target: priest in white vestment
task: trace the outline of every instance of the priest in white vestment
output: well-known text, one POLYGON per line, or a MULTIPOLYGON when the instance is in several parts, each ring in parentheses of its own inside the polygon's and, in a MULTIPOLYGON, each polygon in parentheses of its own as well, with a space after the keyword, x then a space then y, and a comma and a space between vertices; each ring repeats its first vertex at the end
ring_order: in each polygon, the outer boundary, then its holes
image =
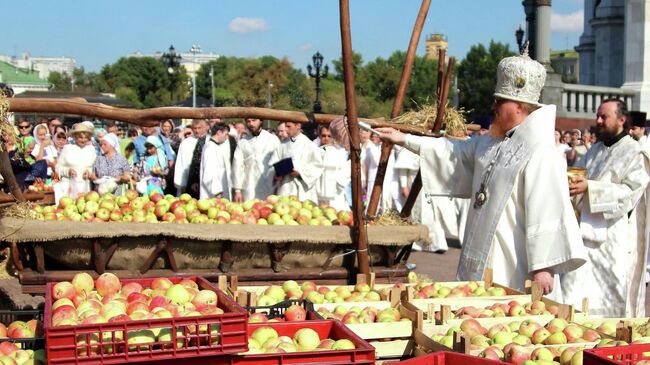
MULTIPOLYGON (((650 127, 649 122, 646 118, 647 116, 646 112, 634 111, 630 111, 630 122, 631 126, 629 132, 630 136, 638 142, 644 150, 650 153, 650 140, 647 135, 646 128, 650 127)), ((647 285, 650 281, 650 254, 648 254, 647 259, 646 268, 646 272, 644 276, 644 280, 647 285)), ((647 237, 650 239, 650 236, 647 237)))
MULTIPOLYGON (((380 138, 373 133, 370 138, 371 142, 365 150, 365 157, 362 161, 362 168, 366 176, 366 197, 369 201, 374 186, 376 177, 381 155, 382 146, 380 138)), ((380 199, 376 213, 380 214, 394 209, 394 202, 398 195, 398 182, 395 176, 394 171, 395 158, 393 149, 390 153, 385 173, 380 199)))
POLYGON ((599 142, 593 145, 579 162, 579 166, 587 168, 587 177, 574 177, 570 186, 571 195, 580 197, 581 229, 588 256, 587 263, 580 269, 563 277, 563 289, 568 303, 579 305, 584 297, 589 298, 589 313, 611 317, 630 317, 645 316, 645 284, 644 279, 648 240, 647 191, 650 180, 650 162, 647 151, 628 135, 628 113, 625 103, 617 99, 609 99, 602 102, 597 112, 596 125, 599 142))
POLYGON ((210 129, 211 138, 207 141, 203 152, 200 179, 200 199, 219 197, 231 200, 231 142, 229 138, 229 130, 228 126, 222 123, 217 123, 210 129))
POLYGON ((306 136, 301 131, 301 124, 296 122, 285 122, 288 138, 276 148, 269 162, 271 166, 284 160, 290 159, 294 169, 285 175, 281 175, 275 166, 275 179, 277 183, 277 194, 285 196, 293 195, 298 197, 299 201, 310 200, 317 203, 318 198, 316 188, 316 184, 322 173, 322 154, 320 149, 306 136))
POLYGON ((241 202, 257 198, 264 201, 268 195, 274 194, 273 177, 273 169, 269 162, 274 151, 280 144, 280 139, 262 128, 262 120, 255 118, 247 118, 245 123, 249 133, 244 134, 239 141, 234 153, 232 179, 234 191, 234 201, 241 202))
POLYGON ((196 119, 192 121, 191 127, 193 135, 186 138, 180 143, 174 167, 174 184, 178 190, 178 195, 185 193, 189 193, 197 197, 200 195, 200 158, 204 150, 208 132, 208 124, 206 120, 202 119, 196 119), (195 171, 190 170, 195 169, 195 171))
POLYGON ((319 130, 320 148, 322 152, 322 165, 323 171, 318 181, 317 186, 318 204, 326 204, 338 210, 350 210, 346 194, 351 180, 351 169, 347 151, 343 148, 333 143, 328 125, 320 125, 319 130))
POLYGON ((502 59, 498 66, 495 96, 495 120, 488 134, 465 141, 460 141, 443 138, 419 138, 401 133, 390 128, 379 128, 383 138, 406 147, 419 154, 423 183, 423 191, 432 196, 445 195, 472 199, 472 208, 469 213, 457 276, 458 280, 482 280, 486 268, 492 268, 494 281, 520 290, 524 289, 526 280, 530 279, 539 283, 544 293, 561 300, 562 291, 559 285, 559 275, 576 269, 585 263, 584 250, 578 224, 568 196, 568 183, 564 166, 554 148, 553 138, 555 119, 555 106, 537 104, 546 75, 544 66, 524 55, 502 59))

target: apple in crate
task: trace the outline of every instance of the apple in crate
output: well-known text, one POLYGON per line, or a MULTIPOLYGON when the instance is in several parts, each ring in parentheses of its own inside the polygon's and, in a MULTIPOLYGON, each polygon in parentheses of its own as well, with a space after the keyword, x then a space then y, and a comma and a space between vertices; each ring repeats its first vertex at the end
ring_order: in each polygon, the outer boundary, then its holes
POLYGON ((294 341, 296 345, 300 351, 309 351, 313 350, 317 348, 321 341, 318 334, 313 329, 309 328, 303 328, 294 333, 294 341))
POLYGON ((104 273, 98 277, 98 278, 95 282, 95 287, 97 288, 97 292, 103 297, 120 292, 121 288, 121 283, 118 277, 111 273, 104 273))
POLYGON ((353 342, 348 339, 340 339, 335 341, 332 345, 332 350, 351 350, 356 348, 353 342))
POLYGON ((263 326, 258 328, 253 332, 251 337, 263 348, 265 342, 272 339, 279 337, 277 331, 271 327, 267 326, 263 326))
POLYGON ((305 309, 301 306, 297 304, 292 304, 286 311, 284 316, 287 321, 304 321, 306 318, 306 313, 305 309))

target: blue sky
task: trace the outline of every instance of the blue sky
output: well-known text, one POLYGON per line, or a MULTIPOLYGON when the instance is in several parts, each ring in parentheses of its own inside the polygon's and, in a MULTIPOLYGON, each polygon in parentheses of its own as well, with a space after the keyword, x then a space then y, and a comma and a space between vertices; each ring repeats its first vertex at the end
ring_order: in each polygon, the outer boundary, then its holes
MULTIPOLYGON (((6 1, 3 5, 3 35, 0 41, 0 54, 19 55, 26 50, 34 56, 66 56, 75 58, 78 66, 83 66, 88 71, 97 71, 105 64, 113 63, 120 57, 133 52, 151 53, 166 50, 171 43, 179 50, 188 51, 193 43, 200 45, 203 51, 229 56, 252 57, 267 55, 286 57, 297 67, 304 68, 318 49, 328 61, 341 56, 340 42, 338 0, 214 0, 210 1, 126 0, 96 1, 74 0, 6 1)), ((424 37, 431 33, 443 33, 448 37, 450 54, 461 60, 473 44, 495 41, 511 43, 511 49, 516 49, 514 33, 519 24, 526 24, 520 0, 432 0, 418 54, 424 54, 424 37)), ((353 49, 363 55, 364 61, 387 56, 396 50, 406 50, 414 22, 420 6, 420 0, 350 0, 353 49)), ((564 49, 575 46, 582 31, 582 0, 553 0, 552 49, 564 49)))

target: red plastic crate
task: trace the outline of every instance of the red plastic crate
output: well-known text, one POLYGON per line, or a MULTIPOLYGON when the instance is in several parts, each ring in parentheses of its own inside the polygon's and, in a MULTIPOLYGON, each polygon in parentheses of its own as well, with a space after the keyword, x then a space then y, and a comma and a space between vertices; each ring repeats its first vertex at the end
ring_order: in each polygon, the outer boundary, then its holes
MULTIPOLYGON (((327 364, 348 365, 369 365, 375 363, 375 349, 364 340, 360 338, 339 321, 331 320, 314 320, 299 322, 277 322, 255 323, 249 324, 248 331, 250 336, 258 327, 269 326, 274 328, 280 336, 293 336, 297 330, 307 327, 314 329, 322 339, 327 338, 338 339, 347 338, 355 344, 356 350, 342 350, 299 352, 276 354, 235 355, 214 357, 192 358, 191 365, 276 365, 299 364, 323 365, 327 364)), ((188 360, 178 359, 155 364, 156 365, 174 365, 189 364, 188 360)), ((155 365, 151 363, 145 365, 155 365)))
MULTIPOLYGON (((51 296, 53 283, 48 283, 46 289, 46 301, 44 322, 48 363, 57 365, 64 364, 122 364, 128 362, 141 362, 236 353, 248 351, 247 326, 247 311, 202 277, 185 277, 169 278, 175 284, 184 279, 193 279, 201 289, 213 290, 217 293, 218 307, 224 310, 224 314, 176 318, 167 318, 98 324, 53 327, 51 323, 52 313, 52 300, 51 296), (154 343, 141 346, 130 346, 135 349, 127 352, 127 339, 135 334, 134 331, 154 328, 171 328, 172 341, 154 343), (212 333, 218 330, 218 335, 212 333), (97 344, 91 340, 98 340, 97 344)), ((122 283, 136 282, 148 288, 154 278, 122 280, 122 283)))
POLYGON ((398 365, 504 365, 505 363, 498 361, 452 352, 438 352, 398 362, 385 363, 383 364, 398 365))
POLYGON ((613 347, 604 347, 589 349, 585 349, 583 353, 583 365, 618 365, 623 364, 628 365, 632 365, 641 360, 650 360, 650 344, 640 344, 636 345, 632 345, 613 347))

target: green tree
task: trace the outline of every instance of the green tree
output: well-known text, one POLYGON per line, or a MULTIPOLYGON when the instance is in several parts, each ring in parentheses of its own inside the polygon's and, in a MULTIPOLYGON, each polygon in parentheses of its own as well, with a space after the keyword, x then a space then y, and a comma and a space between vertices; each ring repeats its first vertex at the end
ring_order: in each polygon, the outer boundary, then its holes
POLYGON ((458 87, 460 91, 460 96, 459 105, 469 111, 471 117, 488 115, 492 115, 493 94, 496 83, 496 72, 499 61, 505 57, 514 55, 507 44, 491 41, 487 49, 484 45, 480 44, 472 46, 465 58, 460 64, 458 68, 458 87))
MULTIPOLYGON (((101 75, 109 90, 117 90, 121 88, 127 88, 131 90, 126 94, 132 97, 132 93, 135 93, 138 102, 133 104, 142 107, 155 107, 164 105, 170 101, 169 96, 165 97, 165 90, 169 90, 170 86, 170 81, 169 74, 166 67, 161 60, 148 57, 133 57, 129 58, 121 58, 115 63, 111 65, 107 65, 102 68, 101 75)), ((125 100, 133 102, 130 98, 125 100)))
MULTIPOLYGON (((340 58, 332 60, 332 63, 334 67, 334 78, 338 80, 343 81, 344 77, 343 70, 343 61, 341 56, 340 58)), ((363 58, 361 54, 353 51, 352 54, 352 60, 353 70, 355 74, 355 79, 358 72, 363 66, 363 58)))
POLYGON ((53 91, 71 91, 71 80, 70 76, 66 73, 62 73, 57 71, 54 71, 49 74, 48 78, 48 82, 52 84, 53 91))

